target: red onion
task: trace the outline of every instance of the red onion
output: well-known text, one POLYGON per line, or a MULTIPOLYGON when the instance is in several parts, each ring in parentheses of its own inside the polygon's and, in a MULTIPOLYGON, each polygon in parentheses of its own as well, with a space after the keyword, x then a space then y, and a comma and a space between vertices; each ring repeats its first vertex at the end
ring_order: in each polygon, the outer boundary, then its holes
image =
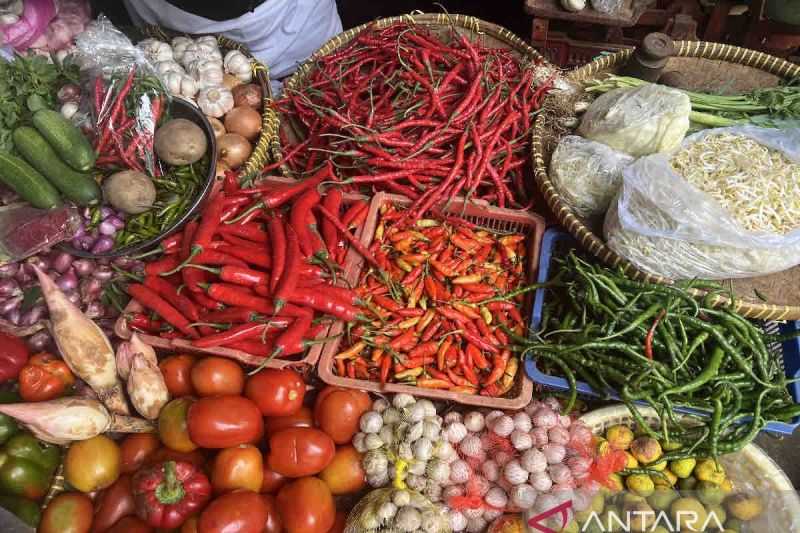
POLYGON ((19 263, 7 263, 7 264, 0 266, 0 278, 10 278, 14 277, 17 273, 19 269, 19 263))
POLYGON ((30 265, 34 265, 41 270, 48 270, 50 266, 50 262, 45 258, 41 256, 32 256, 25 260, 26 264, 30 265))
POLYGON ((111 208, 107 206, 102 206, 100 210, 101 216, 102 219, 106 219, 106 218, 115 214, 115 211, 111 208))
POLYGON ((25 326, 29 326, 33 325, 43 318, 45 314, 45 310, 44 306, 36 305, 29 310, 22 314, 20 320, 20 325, 25 326))
POLYGON ((15 308, 5 314, 6 319, 17 327, 20 323, 21 313, 19 308, 15 308))
POLYGON ((92 277, 104 282, 110 281, 113 278, 114 274, 113 270, 107 266, 98 266, 92 274, 92 277))
POLYGON ((8 278, 0 280, 0 298, 5 298, 20 295, 20 288, 18 283, 12 278, 8 278))
POLYGON ((107 252, 113 249, 114 245, 114 240, 108 236, 104 235, 99 238, 95 242, 90 251, 94 254, 98 254, 107 252))
POLYGON ((125 221, 118 216, 110 216, 104 221, 112 225, 116 230, 122 230, 125 226, 125 221))
POLYGON ((72 292, 66 293, 67 299, 72 303, 79 306, 82 300, 81 296, 78 291, 74 291, 72 292))
POLYGON ((65 252, 59 252, 52 261, 51 266, 54 270, 62 274, 66 272, 70 267, 74 259, 71 255, 65 252))
MULTIPOLYGON (((17 309, 23 300, 23 295, 19 295, 7 299, 0 304, 0 314, 8 316, 11 311, 17 309)), ((18 325, 18 322, 15 322, 15 325, 18 325)))
POLYGON ((106 219, 99 224, 98 228, 99 234, 107 236, 112 236, 116 233, 117 229, 114 225, 109 222, 109 219, 106 219))
POLYGON ((79 86, 75 84, 71 83, 67 83, 60 88, 57 93, 57 98, 60 103, 71 102, 79 102, 81 94, 81 90, 79 86))
POLYGON ((97 301, 93 301, 88 303, 88 304, 84 310, 84 314, 87 318, 94 319, 98 318, 104 315, 105 309, 101 303, 97 301))
POLYGON ((115 266, 124 270, 127 270, 132 268, 136 262, 133 258, 125 256, 114 258, 110 263, 115 266))
POLYGON ((66 292, 71 291, 77 288, 78 284, 78 279, 73 269, 71 269, 59 277, 55 280, 56 284, 61 290, 66 292))
POLYGON ((34 334, 27 339, 28 344, 31 349, 35 351, 44 351, 48 346, 51 340, 50 334, 46 330, 42 330, 34 334))
POLYGON ((78 259, 73 262, 72 265, 74 267, 76 274, 80 277, 84 277, 91 274, 94 269, 94 265, 92 261, 88 259, 78 259))
POLYGON ((97 298, 102 290, 102 282, 95 278, 89 278, 81 281, 79 285, 80 297, 87 302, 91 301, 97 298))

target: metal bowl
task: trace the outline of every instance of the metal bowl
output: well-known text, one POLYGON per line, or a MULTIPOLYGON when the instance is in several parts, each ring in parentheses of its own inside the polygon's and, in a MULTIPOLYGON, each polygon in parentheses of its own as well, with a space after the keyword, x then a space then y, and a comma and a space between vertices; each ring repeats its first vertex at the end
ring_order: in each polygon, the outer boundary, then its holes
POLYGON ((120 248, 116 248, 108 252, 97 254, 84 250, 79 250, 66 243, 60 245, 61 249, 72 255, 87 258, 113 258, 126 255, 133 255, 151 248, 167 236, 179 230, 198 210, 210 192, 215 181, 217 157, 216 139, 211 125, 205 116, 193 103, 181 98, 172 97, 170 113, 171 118, 182 118, 192 121, 202 128, 206 136, 210 153, 208 170, 205 182, 186 211, 176 219, 174 223, 164 231, 151 239, 145 240, 120 248))

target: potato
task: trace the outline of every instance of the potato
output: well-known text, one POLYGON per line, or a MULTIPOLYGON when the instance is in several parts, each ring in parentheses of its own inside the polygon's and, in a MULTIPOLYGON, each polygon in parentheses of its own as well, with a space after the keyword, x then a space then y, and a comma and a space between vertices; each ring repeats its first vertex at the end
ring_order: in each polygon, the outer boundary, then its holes
POLYGON ((133 169, 114 173, 103 181, 103 191, 105 201, 117 209, 128 214, 140 214, 150 209, 156 200, 156 189, 151 179, 146 175, 133 169))
POLYGON ((189 120, 177 118, 169 121, 155 132, 155 150, 159 158, 168 164, 177 166, 195 163, 203 157, 208 148, 208 142, 205 134, 199 126, 189 120))

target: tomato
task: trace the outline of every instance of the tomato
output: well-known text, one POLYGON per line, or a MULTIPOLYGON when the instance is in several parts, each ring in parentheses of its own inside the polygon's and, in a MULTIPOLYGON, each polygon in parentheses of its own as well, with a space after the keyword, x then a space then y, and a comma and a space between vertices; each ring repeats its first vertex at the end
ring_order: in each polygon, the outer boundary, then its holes
POLYGON ((180 533, 198 533, 198 521, 199 515, 195 515, 186 520, 182 526, 181 525, 180 533))
POLYGON ((336 513, 334 525, 331 528, 327 533, 343 533, 346 523, 347 515, 341 511, 337 511, 336 513))
POLYGON ((330 386, 321 391, 316 400, 314 410, 314 416, 317 426, 328 434, 338 444, 346 444, 351 442, 352 438, 359 430, 359 424, 361 416, 371 409, 372 402, 367 392, 330 386))
POLYGON ((157 464, 166 461, 182 461, 187 462, 199 467, 204 465, 206 461, 206 458, 202 450, 194 450, 190 452, 179 452, 166 447, 162 447, 157 450, 150 456, 146 462, 147 465, 157 464))
POLYGON ((116 481, 120 474, 121 462, 121 451, 114 441, 102 434, 89 439, 73 443, 67 451, 64 463, 64 471, 65 479, 74 487, 83 492, 92 492, 106 488, 116 481))
POLYGON ((361 465, 362 455, 351 445, 346 445, 338 448, 331 462, 318 476, 328 485, 333 495, 347 494, 357 492, 365 486, 366 479, 366 475, 361 465))
POLYGON ((139 469, 148 459, 149 456, 158 449, 161 445, 157 436, 151 433, 130 434, 122 440, 120 444, 121 458, 121 469, 122 473, 132 473, 139 469))
POLYGON ((112 527, 107 533, 151 533, 155 530, 136 516, 128 516, 123 518, 112 527))
POLYGON ((268 517, 268 508, 262 496, 252 491, 234 491, 222 495, 211 502, 200 515, 198 523, 198 533, 262 533, 263 529, 268 517))
POLYGON ((95 498, 94 507, 94 519, 92 523, 92 533, 101 533, 106 531, 117 522, 126 516, 135 514, 135 504, 132 492, 130 475, 124 474, 117 479, 112 485, 103 491, 95 498))
POLYGON ((190 437, 188 428, 187 417, 188 412, 194 401, 192 398, 179 398, 171 401, 164 406, 159 414, 158 423, 158 430, 160 439, 164 445, 176 451, 183 452, 190 452, 198 448, 198 445, 194 443, 190 437))
POLYGON ((255 403, 248 399, 240 396, 219 396, 202 398, 196 401, 190 408, 188 414, 188 425, 189 435, 192 441, 205 448, 226 448, 255 442, 263 436, 263 419, 259 410, 255 403))
POLYGON ((285 416, 295 414, 302 406, 305 395, 306 385, 301 375, 292 369, 274 369, 268 368, 260 371, 248 379, 245 389, 245 395, 256 403, 264 416, 285 416))
POLYGON ((489 526, 487 533, 523 533, 528 530, 520 515, 516 514, 514 515, 505 515, 498 518, 489 526))
POLYGON ((267 511, 267 516, 264 527, 263 533, 281 533, 283 526, 275 498, 271 495, 262 495, 267 511))
POLYGON ((335 453, 335 445, 329 436, 322 431, 312 428, 289 428, 274 434, 269 440, 270 451, 267 460, 269 467, 282 475, 289 477, 302 477, 316 474, 324 469, 331 461, 335 453))
POLYGON ((84 494, 75 492, 61 493, 53 499, 44 510, 38 530, 39 533, 89 533, 92 522, 92 501, 84 494))
POLYGON ((283 416, 266 417, 264 421, 265 425, 265 432, 268 438, 282 429, 296 427, 314 427, 313 415, 312 411, 309 407, 303 406, 295 413, 291 415, 283 416))
POLYGON ((195 356, 185 354, 175 355, 166 358, 159 363, 159 368, 163 376, 171 397, 175 398, 194 395, 195 393, 191 380, 191 370, 196 361, 195 356))
POLYGON ((211 477, 212 488, 217 492, 223 492, 238 489, 244 489, 259 492, 263 481, 263 461, 261 452, 255 447, 251 445, 242 445, 221 450, 214 461, 211 477))
POLYGON ((244 372, 239 364, 232 360, 219 357, 209 357, 201 360, 194 365, 191 370, 191 382, 198 396, 228 395, 240 395, 244 387, 244 372))
POLYGON ((276 493, 279 489, 285 485, 288 480, 286 477, 276 472, 268 467, 265 460, 263 468, 263 479, 260 491, 261 493, 270 494, 276 493))
POLYGON ((304 477, 291 482, 281 489, 277 498, 278 508, 280 509, 284 527, 287 533, 326 533, 333 526, 335 519, 335 507, 333 498, 326 484, 316 477, 304 477))

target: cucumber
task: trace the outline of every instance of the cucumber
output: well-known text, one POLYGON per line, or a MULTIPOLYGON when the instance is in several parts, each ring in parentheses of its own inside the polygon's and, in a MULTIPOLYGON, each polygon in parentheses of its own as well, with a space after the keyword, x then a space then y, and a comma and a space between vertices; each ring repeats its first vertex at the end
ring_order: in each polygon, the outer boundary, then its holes
POLYGON ((13 133, 13 141, 16 148, 23 158, 48 179, 64 196, 78 205, 84 206, 100 200, 101 195, 99 187, 90 175, 77 172, 61 161, 55 151, 38 131, 30 127, 24 126, 16 129, 13 133))
POLYGON ((36 170, 23 160, 4 152, 0 152, 0 181, 16 192, 21 197, 35 207, 43 209, 48 209, 59 205, 61 201, 58 191, 36 170))
POLYGON ((58 112, 46 108, 33 113, 33 125, 58 154, 62 160, 75 170, 86 173, 94 167, 96 157, 93 149, 87 138, 83 135, 81 131, 58 112))

